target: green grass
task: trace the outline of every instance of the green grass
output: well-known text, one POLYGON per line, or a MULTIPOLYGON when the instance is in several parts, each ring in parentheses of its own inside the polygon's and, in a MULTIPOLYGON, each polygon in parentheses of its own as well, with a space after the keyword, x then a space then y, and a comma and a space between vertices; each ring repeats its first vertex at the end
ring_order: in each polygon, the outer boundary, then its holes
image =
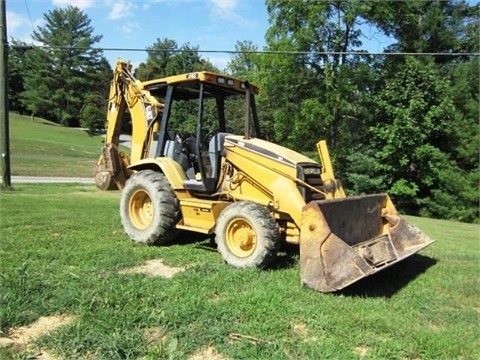
MULTIPOLYGON (((168 247, 147 247, 134 244, 124 236, 118 213, 119 192, 100 192, 92 186, 57 185, 15 185, 13 191, 0 191, 0 301, 0 330, 5 337, 12 328, 32 323, 42 316, 65 314, 76 317, 74 322, 37 340, 35 347, 47 349, 61 358, 128 359, 185 358, 205 347, 212 346, 225 357, 232 359, 477 359, 480 347, 480 300, 479 274, 480 266, 480 226, 438 220, 408 218, 438 242, 422 252, 395 266, 335 294, 321 294, 302 287, 299 280, 298 249, 289 247, 282 251, 274 269, 241 271, 225 266, 208 238, 183 232, 177 242, 168 247), (119 274, 119 270, 142 264, 149 259, 161 259, 172 266, 187 266, 187 270, 171 279, 119 274), (144 335, 152 328, 158 335, 153 339, 144 335)), ((102 146, 101 138, 88 136, 85 132, 52 125, 42 120, 31 122, 30 118, 11 114, 10 123, 12 175, 91 177, 102 146)), ((36 348, 22 349, 0 349, 0 358, 30 359, 36 348)))
POLYGON ((31 121, 30 117, 11 113, 9 117, 10 131, 11 175, 36 176, 93 177, 95 164, 100 156, 103 138, 90 136, 83 130, 62 127, 41 119, 31 121))
MULTIPOLYGON (((266 271, 252 270, 240 271, 225 265, 207 237, 182 232, 177 242, 165 247, 150 247, 135 245, 124 235, 118 215, 119 192, 102 192, 88 185, 16 185, 13 191, 0 191, 1 263, 1 330, 4 336, 12 328, 32 323, 41 316, 64 314, 75 316, 74 322, 37 340, 36 345, 62 358, 125 359, 184 359, 203 348, 211 346, 228 359, 477 359, 480 347, 479 226, 438 220, 408 218, 437 241, 422 252, 339 293, 325 295, 300 286, 297 247, 284 249, 274 268, 266 271), (172 266, 186 266, 187 270, 170 279, 139 275, 120 275, 119 270, 142 264, 149 259, 161 259, 172 266), (152 340, 144 335, 146 330, 154 328, 162 335, 152 340)), ((27 358, 35 351, 16 352, 11 349, 1 349, 0 358, 27 358)))

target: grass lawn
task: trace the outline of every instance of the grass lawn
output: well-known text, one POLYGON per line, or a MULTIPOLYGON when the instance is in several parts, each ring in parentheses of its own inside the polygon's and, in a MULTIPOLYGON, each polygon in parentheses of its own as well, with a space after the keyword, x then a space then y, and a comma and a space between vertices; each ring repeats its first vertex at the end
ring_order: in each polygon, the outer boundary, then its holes
MULTIPOLYGON (((70 323, 35 339, 27 348, 0 348, 0 358, 29 359, 43 349, 61 359, 186 359, 208 348, 213 359, 478 359, 480 346, 479 226, 432 219, 408 218, 437 242, 409 259, 335 294, 324 294, 302 287, 299 280, 298 251, 296 247, 283 249, 273 269, 240 271, 224 264, 208 238, 183 232, 177 242, 165 247, 146 247, 132 243, 123 233, 118 213, 119 192, 102 192, 89 185, 25 185, 0 192, 1 262, 1 337, 9 336, 13 329, 30 324, 44 316, 60 315, 72 317, 70 323), (119 271, 143 264, 150 259, 160 259, 167 265, 187 268, 172 278, 154 277, 141 274, 124 274, 119 271)), ((94 153, 95 140, 85 137, 94 153)))
POLYGON ((10 133, 11 175, 36 176, 92 177, 94 177, 94 167, 101 153, 103 138, 90 136, 83 130, 62 127, 41 119, 31 121, 30 117, 9 113, 10 133))

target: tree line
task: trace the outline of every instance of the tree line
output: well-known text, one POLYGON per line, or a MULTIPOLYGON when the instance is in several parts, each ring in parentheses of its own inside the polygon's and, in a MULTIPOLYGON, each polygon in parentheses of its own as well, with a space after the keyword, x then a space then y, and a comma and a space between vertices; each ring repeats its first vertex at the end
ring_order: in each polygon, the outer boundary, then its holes
MULTIPOLYGON (((313 1, 267 0, 265 4, 269 15, 269 27, 265 35, 267 45, 262 50, 249 41, 237 41, 235 53, 224 71, 259 85, 261 91, 257 99, 259 115, 264 130, 271 140, 314 157, 315 143, 322 138, 328 141, 337 174, 351 194, 388 192, 399 210, 408 214, 479 223, 479 100, 480 6, 461 1, 376 1, 348 0, 313 1), (370 26, 395 40, 384 51, 384 55, 369 55, 362 47, 364 26, 370 26)), ((112 69, 101 51, 94 47, 102 37, 95 34, 87 15, 75 6, 55 9, 44 14, 45 25, 37 28, 32 35, 33 40, 44 46, 30 47, 19 41, 11 39, 9 54, 9 110, 43 117, 66 126, 83 126, 94 129, 103 125, 112 69)), ((136 68, 136 76, 143 80, 199 70, 221 71, 199 53, 199 47, 188 44, 179 45, 174 39, 160 38, 147 49, 146 59, 136 68)))

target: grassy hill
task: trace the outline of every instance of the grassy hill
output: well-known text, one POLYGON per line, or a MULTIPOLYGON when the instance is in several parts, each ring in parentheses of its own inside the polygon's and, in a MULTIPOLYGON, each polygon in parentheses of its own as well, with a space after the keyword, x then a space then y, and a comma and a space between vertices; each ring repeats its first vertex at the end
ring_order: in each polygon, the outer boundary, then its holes
POLYGON ((29 116, 24 116, 10 113, 10 124, 11 175, 36 176, 93 177, 95 165, 99 157, 102 146, 102 138, 90 136, 83 130, 62 127, 41 119, 31 120, 29 116))

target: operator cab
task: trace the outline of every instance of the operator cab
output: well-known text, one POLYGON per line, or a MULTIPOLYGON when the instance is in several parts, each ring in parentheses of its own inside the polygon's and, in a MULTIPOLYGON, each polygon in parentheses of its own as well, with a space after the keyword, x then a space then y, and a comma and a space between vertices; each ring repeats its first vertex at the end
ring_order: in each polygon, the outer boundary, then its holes
POLYGON ((162 102, 164 106, 156 139, 155 144, 152 148, 152 156, 157 157, 162 156, 171 158, 181 165, 188 179, 184 181, 184 188, 197 193, 208 194, 215 193, 219 183, 223 145, 225 138, 228 134, 239 134, 244 133, 246 138, 259 137, 260 132, 254 97, 259 88, 235 78, 208 72, 198 72, 174 76, 145 83, 145 88, 162 102))

